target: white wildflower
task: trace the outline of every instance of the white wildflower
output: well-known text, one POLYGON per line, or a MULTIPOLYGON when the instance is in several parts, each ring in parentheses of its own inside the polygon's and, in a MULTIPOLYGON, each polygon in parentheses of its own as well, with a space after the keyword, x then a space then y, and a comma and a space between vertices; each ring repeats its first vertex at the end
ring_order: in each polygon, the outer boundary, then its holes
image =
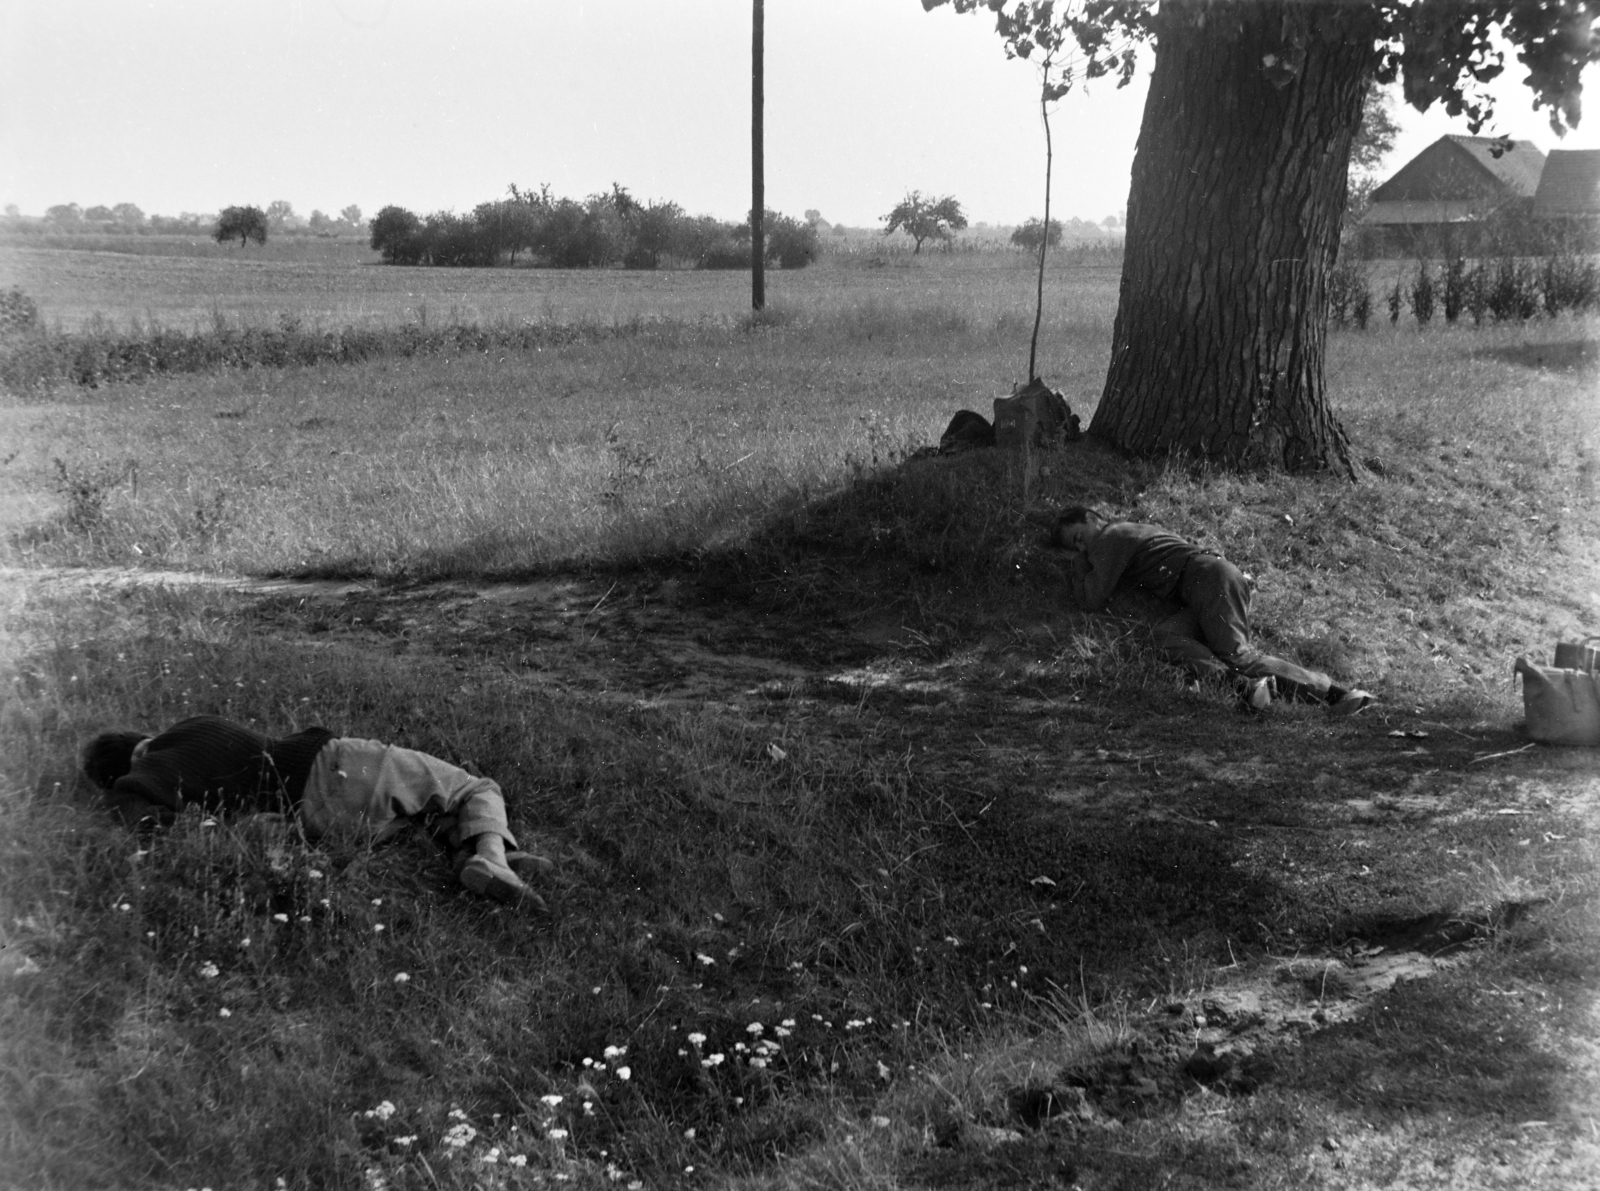
POLYGON ((375 1107, 363 1113, 364 1117, 371 1119, 387 1120, 395 1114, 397 1110, 395 1105, 391 1101, 385 1100, 375 1107))
POLYGON ((207 961, 200 966, 197 973, 204 979, 214 979, 220 975, 220 971, 217 965, 213 962, 207 961))
POLYGON ((631 1078, 631 1068, 625 1065, 615 1069, 615 1073, 620 1080, 627 1081, 631 1078))
POLYGON ((401 971, 395 974, 393 978, 394 983, 399 984, 407 983, 411 978, 409 973, 401 971))
POLYGON ((507 1159, 508 1164, 514 1167, 521 1168, 526 1166, 527 1160, 526 1156, 522 1154, 509 1155, 507 1159))
POLYGON ((606 1059, 614 1059, 626 1054, 626 1047, 622 1047, 613 1045, 608 1045, 604 1050, 603 1054, 606 1059))
POLYGON ((553 1141, 560 1141, 566 1139, 569 1135, 567 1129, 557 1128, 552 1128, 547 1131, 546 1137, 553 1141))
POLYGON ((756 1021, 749 1024, 746 1028, 746 1032, 756 1037, 760 1037, 763 1033, 765 1028, 762 1022, 756 1021))
POLYGON ((289 921, 289 916, 285 913, 275 913, 272 917, 275 922, 286 923, 289 921))
POLYGON ((540 1098, 542 1103, 549 1107, 553 1108, 562 1103, 564 1098, 562 1095, 553 1093, 544 1095, 540 1098))
POLYGON ((458 1150, 463 1148, 471 1142, 477 1135, 476 1129, 469 1124, 462 1122, 450 1127, 445 1133, 442 1139, 445 1145, 458 1150))
POLYGON ((693 1045, 697 1047, 704 1044, 706 1040, 706 1035, 700 1032, 692 1032, 687 1036, 687 1040, 693 1045))
POLYGON ((715 964, 715 959, 703 953, 696 953, 696 959, 702 966, 711 966, 715 964))

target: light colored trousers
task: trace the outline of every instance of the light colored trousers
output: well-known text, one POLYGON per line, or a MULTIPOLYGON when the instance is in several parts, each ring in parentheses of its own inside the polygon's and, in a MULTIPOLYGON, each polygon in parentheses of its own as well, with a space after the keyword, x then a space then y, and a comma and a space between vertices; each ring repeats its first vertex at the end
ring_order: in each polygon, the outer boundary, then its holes
POLYGON ((1330 677, 1260 651, 1250 643, 1249 615, 1250 589, 1242 573, 1232 564, 1217 555, 1205 554, 1194 556, 1184 568, 1177 594, 1185 607, 1154 625, 1157 646, 1166 660, 1183 667, 1195 675, 1274 677, 1283 696, 1325 702, 1333 683, 1330 677))
POLYGON ((430 812, 457 816, 452 841, 460 844, 486 832, 501 836, 509 849, 517 844, 509 829, 502 792, 493 780, 479 777, 431 755, 377 741, 357 738, 334 738, 318 753, 308 776, 298 814, 311 837, 350 833, 376 840, 393 834, 406 818, 430 812))

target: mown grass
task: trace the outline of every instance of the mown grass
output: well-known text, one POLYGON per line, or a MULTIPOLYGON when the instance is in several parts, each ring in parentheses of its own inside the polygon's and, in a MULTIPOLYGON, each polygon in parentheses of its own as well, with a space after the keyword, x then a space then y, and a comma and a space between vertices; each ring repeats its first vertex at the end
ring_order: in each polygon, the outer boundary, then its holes
MULTIPOLYGON (((1439 1169, 1479 1183, 1583 1174, 1593 1092, 1570 1053, 1592 1035, 1595 926, 1592 763, 1581 752, 1481 761, 1519 747, 1508 661, 1594 623, 1596 415, 1589 324, 1334 336, 1331 382, 1368 474, 1360 484, 1202 474, 1121 460, 1090 445, 1046 456, 902 461, 961 405, 982 409, 1013 375, 1024 333, 1004 308, 967 303, 960 272, 780 314, 756 329, 676 321, 639 335, 528 352, 188 376, 6 403, 9 562, 468 578, 568 568, 671 570, 721 616, 745 612, 803 643, 857 625, 884 640, 862 665, 917 675, 950 699, 820 677, 764 704, 684 707, 552 688, 526 656, 550 626, 512 624, 475 636, 448 622, 392 640, 327 630, 297 603, 173 589, 68 594, 8 576, 0 714, 1 1162, 21 1186, 729 1186, 778 1188, 1055 1183, 1091 1187, 1425 1183, 1439 1169), (506 785, 515 826, 561 860, 548 924, 517 919, 462 894, 420 834, 383 849, 317 848, 259 825, 184 822, 144 839, 104 821, 74 771, 77 744, 100 727, 161 724, 203 710, 286 731, 311 722, 472 759, 506 785), (1218 545, 1255 575, 1264 641, 1379 691, 1382 709, 1342 725, 1295 707, 1247 721, 1216 691, 1191 691, 1151 654, 1135 602, 1102 619, 1064 614, 1036 514, 1087 498, 1218 545), (1234 968, 1332 951, 1398 917, 1471 920, 1510 903, 1547 907, 1491 932, 1458 973, 1384 993, 1371 1016, 1287 1049, 1254 1095, 1204 1091, 1168 1077, 1145 1014, 1219 989, 1234 968), (1014 1096, 1117 1061, 1162 1079, 1155 1107, 990 1147, 974 1129, 1021 1126, 1014 1096), (53 458, 108 489, 90 523, 76 523, 53 458)), ((1105 288, 1065 304, 1052 331, 1073 407, 1091 412, 1113 300, 1105 288)))

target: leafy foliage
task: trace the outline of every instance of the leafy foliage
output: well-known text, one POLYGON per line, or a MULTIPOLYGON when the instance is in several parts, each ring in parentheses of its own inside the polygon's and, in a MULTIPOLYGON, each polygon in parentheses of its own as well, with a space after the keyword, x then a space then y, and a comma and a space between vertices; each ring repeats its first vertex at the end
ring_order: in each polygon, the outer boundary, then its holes
POLYGON ((912 190, 883 218, 886 222, 885 236, 902 229, 915 240, 914 252, 919 252, 924 241, 929 239, 942 240, 947 239, 951 231, 966 228, 967 220, 958 200, 949 195, 938 198, 924 197, 919 190, 912 190))
MULTIPOLYGON (((1012 244, 1032 252, 1037 252, 1045 238, 1043 222, 1037 218, 1031 218, 1014 230, 1010 238, 1012 244)), ((1048 239, 1048 246, 1053 248, 1059 245, 1062 239, 1063 227, 1059 220, 1051 219, 1049 224, 1048 239)))
POLYGON ((385 261, 392 264, 415 264, 420 261, 423 251, 420 235, 421 221, 409 211, 391 204, 380 210, 370 224, 370 244, 373 249, 382 253, 385 261))
MULTIPOLYGON (((1454 0, 1423 0, 1414 4, 1328 5, 1283 5, 1285 36, 1291 52, 1268 66, 1292 79, 1320 41, 1358 37, 1372 42, 1372 77, 1381 84, 1401 83, 1405 101, 1423 112, 1439 101, 1452 117, 1465 117, 1475 133, 1492 117, 1493 101, 1484 86, 1505 71, 1505 45, 1513 47, 1534 95, 1534 108, 1549 107, 1551 127, 1558 135, 1580 123, 1581 70, 1600 57, 1600 4, 1593 0, 1481 0, 1467 5, 1454 0)), ((1058 6, 1053 0, 921 0, 926 11, 952 2, 958 12, 991 11, 1009 57, 1029 58, 1038 50, 1056 60, 1069 87, 1075 71, 1065 56, 1074 46, 1081 59, 1076 68, 1086 79, 1115 74, 1122 86, 1133 76, 1137 45, 1156 39, 1161 30, 1177 31, 1185 20, 1235 20, 1223 5, 1150 5, 1132 0, 1095 0, 1058 6)))
POLYGON ((219 215, 213 235, 217 243, 224 243, 238 237, 242 248, 253 238, 258 244, 264 244, 267 238, 268 226, 267 216, 261 209, 253 206, 230 206, 219 215))
MULTIPOLYGON (((372 245, 389 263, 458 266, 491 266, 505 259, 516 265, 518 253, 527 252, 535 264, 568 269, 614 267, 654 270, 669 262, 699 268, 745 268, 750 264, 750 221, 735 225, 706 216, 688 216, 677 203, 662 201, 639 202, 619 183, 582 201, 555 196, 547 185, 535 190, 509 186, 509 198, 479 204, 469 216, 440 211, 423 218, 398 206, 384 207, 372 224, 372 245)), ((767 260, 787 268, 805 267, 821 253, 817 226, 769 210, 765 222, 767 260)))

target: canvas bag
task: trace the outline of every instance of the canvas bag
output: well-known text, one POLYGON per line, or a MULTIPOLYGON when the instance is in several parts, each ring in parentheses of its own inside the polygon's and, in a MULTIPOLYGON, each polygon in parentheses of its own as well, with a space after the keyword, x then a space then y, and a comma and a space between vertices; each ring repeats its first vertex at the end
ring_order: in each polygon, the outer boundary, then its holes
POLYGON ((1586 671, 1539 666, 1520 656, 1515 663, 1515 672, 1522 676, 1528 734, 1533 740, 1559 745, 1600 746, 1600 676, 1586 671))
POLYGON ((1026 445, 1033 447, 1049 447, 1081 438, 1080 419, 1072 413, 1064 397, 1036 379, 1010 396, 994 400, 994 431, 996 445, 1005 448, 1019 449, 1026 445))

